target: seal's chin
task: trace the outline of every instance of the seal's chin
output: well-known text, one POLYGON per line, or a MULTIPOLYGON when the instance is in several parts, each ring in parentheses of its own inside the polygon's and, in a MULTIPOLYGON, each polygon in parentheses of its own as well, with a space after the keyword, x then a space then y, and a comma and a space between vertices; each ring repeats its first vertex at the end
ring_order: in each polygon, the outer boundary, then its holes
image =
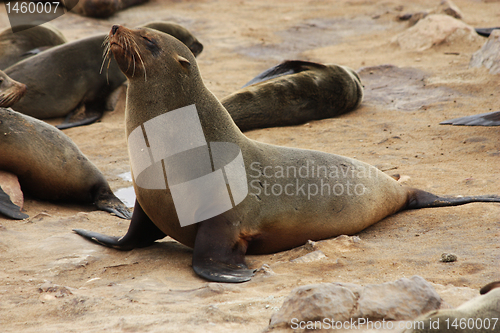
POLYGON ((111 46, 111 50, 115 59, 118 64, 121 71, 129 78, 136 77, 140 77, 144 75, 143 64, 140 57, 126 49, 123 48, 119 45, 115 44, 111 46))
POLYGON ((111 51, 121 70, 129 79, 135 77, 142 77, 142 75, 146 81, 146 74, 143 59, 140 53, 140 48, 135 40, 132 30, 123 27, 114 25, 109 34, 109 50, 111 51))

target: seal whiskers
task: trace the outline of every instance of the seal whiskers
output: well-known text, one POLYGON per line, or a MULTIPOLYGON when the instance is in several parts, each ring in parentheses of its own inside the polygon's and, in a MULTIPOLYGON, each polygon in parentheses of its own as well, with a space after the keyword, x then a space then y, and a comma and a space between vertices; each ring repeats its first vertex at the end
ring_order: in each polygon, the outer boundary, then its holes
POLYGON ((0 107, 10 107, 20 100, 23 97, 27 90, 27 88, 25 84, 18 82, 10 78, 7 74, 0 70, 0 107))

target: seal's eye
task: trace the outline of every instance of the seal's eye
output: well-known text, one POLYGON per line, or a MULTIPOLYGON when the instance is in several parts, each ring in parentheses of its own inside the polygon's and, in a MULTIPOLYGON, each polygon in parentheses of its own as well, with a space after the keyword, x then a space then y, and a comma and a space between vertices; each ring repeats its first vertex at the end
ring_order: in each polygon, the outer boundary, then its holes
POLYGON ((160 49, 154 39, 151 39, 145 36, 142 36, 146 43, 146 48, 151 52, 154 57, 156 57, 159 55, 160 51, 160 49))

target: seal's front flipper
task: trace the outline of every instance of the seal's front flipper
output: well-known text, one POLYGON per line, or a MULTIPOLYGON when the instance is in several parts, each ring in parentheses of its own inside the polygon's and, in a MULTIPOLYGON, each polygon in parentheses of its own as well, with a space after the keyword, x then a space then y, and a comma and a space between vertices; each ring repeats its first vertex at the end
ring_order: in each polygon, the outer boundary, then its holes
POLYGON ((129 210, 122 201, 115 196, 109 187, 107 185, 100 188, 96 194, 94 199, 94 203, 99 209, 107 212, 112 213, 121 218, 125 219, 129 219, 133 216, 129 210))
POLYGON ((122 237, 116 237, 108 236, 94 232, 80 229, 72 229, 78 234, 88 239, 104 246, 126 251, 136 248, 146 247, 152 245, 156 240, 164 238, 167 235, 161 231, 149 218, 145 213, 140 205, 136 200, 131 222, 127 234, 122 237))
POLYGON ((249 281, 254 274, 254 270, 248 269, 245 262, 244 256, 247 249, 247 242, 239 237, 239 228, 234 226, 223 214, 199 223, 195 243, 193 254, 193 270, 200 276, 210 281, 235 283, 249 281))
POLYGON ((14 204, 11 200, 8 194, 4 192, 2 188, 0 186, 0 213, 10 218, 20 220, 25 219, 29 217, 28 215, 23 213, 20 211, 20 207, 14 204))

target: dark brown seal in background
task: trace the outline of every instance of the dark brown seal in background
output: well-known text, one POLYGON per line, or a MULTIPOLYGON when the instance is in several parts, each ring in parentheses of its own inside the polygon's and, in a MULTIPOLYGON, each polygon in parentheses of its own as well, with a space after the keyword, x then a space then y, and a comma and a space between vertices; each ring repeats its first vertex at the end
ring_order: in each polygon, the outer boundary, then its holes
POLYGON ((5 69, 23 59, 29 51, 40 50, 59 45, 67 42, 67 40, 59 30, 47 22, 46 24, 40 25, 25 25, 19 26, 17 27, 22 30, 14 34, 10 27, 0 32, 0 70, 5 69))
POLYGON ((120 200, 115 197, 103 175, 92 162, 88 160, 70 138, 53 126, 41 121, 19 113, 10 109, 0 108, 0 169, 13 173, 18 176, 23 192, 28 193, 34 197, 45 200, 93 204, 99 209, 113 213, 122 218, 130 218, 130 212, 120 200))
POLYGON ((146 2, 149 0, 63 0, 65 1, 59 1, 73 12, 81 15, 86 16, 98 18, 104 18, 109 17, 113 15, 120 10, 125 9, 132 6, 141 4, 146 2))
MULTIPOLYGON (((16 111, 40 119, 66 116, 70 113, 83 108, 85 115, 83 119, 57 127, 61 129, 91 123, 100 118, 106 109, 106 102, 109 95, 127 80, 118 67, 114 59, 103 60, 103 42, 106 35, 97 35, 54 47, 41 53, 17 63, 6 69, 5 73, 13 79, 25 84, 28 88, 27 92, 21 100, 13 106, 16 111)), ((154 28, 172 34, 191 48, 195 54, 199 54, 203 48, 201 44, 188 30, 174 23, 168 22, 153 22, 154 28)))
POLYGON ((303 61, 287 61, 264 72, 252 80, 243 88, 223 98, 221 102, 241 130, 245 131, 258 128, 299 125, 308 121, 329 118, 344 114, 354 109, 361 103, 363 96, 363 88, 359 77, 355 71, 347 67, 332 64, 328 65, 303 61))

